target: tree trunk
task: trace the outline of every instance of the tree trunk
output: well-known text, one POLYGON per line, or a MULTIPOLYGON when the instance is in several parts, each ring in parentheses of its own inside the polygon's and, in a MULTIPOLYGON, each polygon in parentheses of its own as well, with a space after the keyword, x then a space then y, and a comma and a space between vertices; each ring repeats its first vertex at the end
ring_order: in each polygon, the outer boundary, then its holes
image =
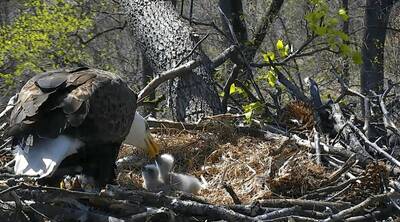
MULTIPOLYGON (((219 0, 219 6, 231 25, 232 30, 231 31, 223 15, 221 16, 224 32, 228 34, 234 34, 238 44, 243 53, 244 58, 246 62, 252 62, 267 33, 267 30, 275 20, 283 4, 284 0, 273 0, 271 3, 269 8, 263 16, 260 23, 257 26, 253 39, 249 41, 248 33, 245 21, 244 21, 242 0, 219 0)), ((232 70, 232 74, 227 82, 225 89, 229 89, 234 80, 238 79, 241 81, 247 81, 252 84, 254 83, 254 79, 248 78, 252 75, 248 69, 243 69, 245 67, 243 60, 239 54, 237 54, 230 59, 238 66, 232 70), (246 71, 247 75, 240 75, 241 68, 246 71)), ((224 97, 222 104, 225 111, 227 108, 227 97, 224 97)), ((229 42, 230 46, 233 43, 229 42)), ((257 87, 256 90, 260 91, 257 87)))
MULTIPOLYGON (((142 68, 142 79, 143 87, 145 87, 153 78, 153 74, 154 72, 152 68, 143 53, 142 54, 141 66, 142 68)), ((154 104, 152 105, 144 106, 144 115, 146 115, 150 114, 155 118, 156 118, 156 114, 155 110, 156 106, 154 104)), ((154 100, 156 98, 154 92, 150 94, 149 97, 150 100, 154 100)))
MULTIPOLYGON (((343 62, 343 68, 342 77, 347 85, 348 83, 349 85, 350 77, 349 68, 350 64, 349 63, 349 59, 346 57, 343 62)), ((349 20, 345 20, 347 21, 343 21, 342 28, 342 30, 345 34, 349 35, 349 20)), ((341 7, 348 13, 349 13, 348 8, 349 10, 349 4, 348 0, 342 0, 341 7)), ((344 43, 349 45, 349 41, 345 41, 344 43)))
MULTIPOLYGON (((223 12, 229 20, 232 25, 234 33, 235 33, 237 39, 240 44, 244 44, 248 39, 246 23, 245 24, 244 18, 242 2, 242 0, 220 0, 219 2, 219 6, 223 12)), ((225 19, 222 19, 223 23, 223 29, 225 33, 230 33, 229 27, 228 26, 224 20, 225 19)))
POLYGON ((386 35, 386 29, 388 22, 390 12, 394 2, 393 0, 366 0, 365 18, 364 19, 366 28, 364 34, 362 48, 362 56, 363 64, 361 68, 361 91, 366 95, 370 94, 371 90, 379 94, 383 92, 384 80, 384 46, 386 35))
MULTIPOLYGON (((257 26, 254 35, 253 39, 250 40, 251 44, 249 45, 248 33, 243 14, 242 0, 219 0, 219 6, 224 13, 230 21, 233 27, 233 30, 240 45, 244 47, 245 45, 244 53, 247 61, 249 62, 253 61, 254 56, 264 40, 265 37, 270 26, 275 20, 285 0, 273 0, 270 5, 268 10, 266 12, 262 17, 260 22, 257 26)), ((226 33, 230 33, 228 27, 225 23, 224 19, 222 19, 223 26, 226 33)))
MULTIPOLYGON (((121 0, 122 5, 128 16, 130 27, 141 48, 155 72, 159 73, 175 67, 180 63, 193 59, 201 58, 206 64, 211 62, 199 48, 190 57, 189 55, 196 43, 189 26, 181 20, 175 10, 171 1, 155 0, 121 0)), ((212 71, 210 67, 202 65, 178 80, 170 81, 168 93, 169 97, 168 102, 174 117, 179 121, 181 121, 210 114, 217 114, 222 112, 222 106, 211 75, 212 71)))
MULTIPOLYGON (((382 94, 384 89, 384 49, 386 34, 386 30, 388 23, 390 12, 393 5, 396 1, 394 0, 367 0, 366 5, 364 21, 365 21, 365 29, 362 47, 362 57, 363 63, 361 67, 361 73, 360 77, 361 83, 361 91, 364 95, 371 96, 371 91, 372 91, 378 94, 382 94)), ((366 127, 369 129, 367 134, 370 139, 376 138, 386 133, 380 129, 384 129, 382 122, 382 112, 378 106, 375 107, 373 107, 373 114, 371 117, 371 122, 377 123, 377 125, 366 127)), ((365 119, 368 116, 363 108, 363 112, 365 119)), ((363 104, 364 100, 360 103, 363 104)))

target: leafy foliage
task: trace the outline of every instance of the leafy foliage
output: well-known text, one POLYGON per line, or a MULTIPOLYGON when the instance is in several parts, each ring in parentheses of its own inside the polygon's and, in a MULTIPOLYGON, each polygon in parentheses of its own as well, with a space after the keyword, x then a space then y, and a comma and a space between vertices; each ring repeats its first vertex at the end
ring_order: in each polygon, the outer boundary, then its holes
MULTIPOLYGON (((278 79, 273 66, 271 66, 267 71, 260 75, 259 80, 266 80, 268 84, 272 87, 275 87, 278 79)), ((281 58, 286 58, 289 54, 289 44, 285 45, 283 40, 279 39, 276 43, 276 49, 279 54, 280 59, 281 58)), ((263 58, 265 62, 269 63, 274 61, 277 56, 276 56, 274 52, 270 51, 263 53, 262 54, 263 58)))
POLYGON ((87 55, 82 52, 83 46, 73 37, 76 33, 85 31, 92 26, 92 20, 89 14, 86 14, 75 5, 65 0, 53 0, 49 1, 39 0, 29 0, 24 4, 24 9, 12 24, 6 25, 0 28, 0 77, 5 78, 7 83, 11 83, 14 75, 19 75, 25 70, 39 71, 45 67, 56 68, 61 65, 83 61, 87 55), (13 73, 1 73, 8 66, 13 66, 13 73))
POLYGON ((240 95, 244 94, 244 90, 241 88, 237 86, 233 83, 232 85, 231 83, 229 94, 231 95, 236 94, 240 94, 240 95))
POLYGON ((259 101, 257 101, 243 106, 245 118, 245 121, 248 123, 250 123, 252 118, 254 114, 261 112, 263 109, 263 104, 259 101))
POLYGON ((341 8, 336 12, 331 12, 328 4, 326 0, 310 0, 310 4, 313 6, 313 10, 306 14, 305 18, 308 23, 308 27, 312 30, 314 34, 320 37, 325 38, 329 46, 333 50, 338 50, 342 56, 348 57, 352 59, 355 64, 362 64, 361 55, 359 51, 350 47, 351 46, 347 43, 349 40, 349 36, 340 29, 338 25, 340 20, 347 21, 349 17, 345 9, 341 8))

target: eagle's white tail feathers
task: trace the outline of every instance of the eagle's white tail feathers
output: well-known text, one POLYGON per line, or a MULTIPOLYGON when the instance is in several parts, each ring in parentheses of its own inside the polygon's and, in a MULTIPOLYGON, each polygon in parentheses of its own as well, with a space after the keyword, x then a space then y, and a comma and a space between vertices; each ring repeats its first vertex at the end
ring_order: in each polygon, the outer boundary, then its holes
POLYGON ((16 175, 39 176, 40 179, 47 176, 51 176, 63 160, 67 157, 77 152, 78 148, 84 145, 80 140, 63 135, 61 135, 54 139, 42 138, 35 142, 34 146, 30 147, 26 147, 16 146, 14 156, 15 163, 14 170, 16 175))

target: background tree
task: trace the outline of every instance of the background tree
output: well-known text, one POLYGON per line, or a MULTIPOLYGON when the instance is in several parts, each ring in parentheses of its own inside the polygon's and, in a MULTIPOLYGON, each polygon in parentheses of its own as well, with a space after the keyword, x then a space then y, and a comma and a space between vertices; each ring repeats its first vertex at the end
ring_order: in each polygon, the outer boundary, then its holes
MULTIPOLYGON (((349 87, 359 87, 360 83, 361 42, 363 34, 364 2, 360 0, 356 0, 349 3, 343 0, 333 1, 314 0, 294 1, 267 0, 247 1, 201 0, 193 2, 191 22, 189 22, 191 2, 177 0, 173 20, 179 20, 192 33, 197 33, 197 36, 190 36, 192 47, 204 36, 210 35, 201 43, 201 47, 210 58, 217 55, 230 44, 238 44, 244 57, 240 56, 214 70, 209 70, 207 75, 200 75, 201 82, 213 73, 213 80, 203 89, 211 91, 214 99, 208 104, 223 104, 215 106, 222 108, 218 112, 211 110, 207 113, 216 113, 227 110, 231 112, 262 114, 269 118, 278 116, 280 107, 292 99, 304 99, 309 95, 303 81, 305 77, 311 77, 320 85, 321 96, 325 99, 330 95, 334 99, 340 95, 336 75, 345 77, 349 87), (218 9, 219 5, 232 25, 234 34, 238 42, 233 42, 232 34, 218 9), (253 77, 254 81, 248 79, 249 75, 253 77), (252 113, 253 109, 260 110, 252 113)), ((142 76, 142 57, 140 48, 152 48, 143 45, 145 37, 137 39, 126 27, 125 17, 114 2, 83 0, 69 4, 74 11, 74 17, 84 22, 85 18, 91 21, 87 26, 78 28, 74 31, 66 34, 66 39, 72 43, 78 56, 65 60, 69 56, 58 56, 58 59, 49 60, 46 56, 52 53, 30 58, 25 57, 27 61, 31 60, 42 70, 51 69, 50 63, 60 66, 75 64, 87 64, 119 73, 132 83, 132 87, 138 91, 149 80, 142 76)), ((396 13, 387 19, 391 25, 386 40, 384 66, 388 72, 385 77, 393 79, 397 78, 395 74, 399 63, 396 46, 396 13)), ((35 10, 33 5, 29 6, 12 1, 2 1, 2 5, 9 6, 1 10, 3 28, 16 24, 20 15, 28 14, 35 10)), ((190 107, 189 103, 201 104, 192 110, 179 108, 164 116, 175 116, 184 119, 187 115, 203 109, 204 99, 200 102, 192 101, 192 94, 199 90, 192 89, 188 96, 178 97, 179 91, 170 90, 170 98, 186 98, 178 103, 174 99, 170 100, 171 107, 190 107), (180 114, 176 116, 175 111, 179 110, 180 114)), ((162 54, 176 56, 167 62, 158 70, 163 70, 176 66, 181 60, 189 51, 177 50, 170 46, 168 53, 153 53, 156 57, 162 54)), ((17 73, 13 64, 14 69, 2 70, 3 76, 2 80, 10 79, 17 73)), ((179 85, 188 88, 181 81, 175 80, 170 87, 174 89, 179 85)), ((357 101, 353 98, 346 98, 345 104, 353 104, 357 101)), ((38 2, 57 6, 53 0, 38 2)), ((160 112, 166 107, 164 102, 157 107, 160 112)), ((157 94, 158 98, 168 90, 159 90, 157 94)), ((181 63, 201 55, 195 53, 190 57, 181 63)), ((397 12, 398 8, 394 5, 392 11, 397 12)), ((178 39, 174 33, 170 39, 178 39)), ((8 59, 6 64, 11 64, 12 59, 8 59)), ((162 52, 153 47, 154 52, 162 52)), ((8 47, 7 56, 11 54, 8 47)), ((155 75, 161 71, 154 70, 155 75)), ((164 30, 161 26, 156 30, 164 30)), ((158 24, 168 24, 163 21, 158 24)), ((46 23, 51 21, 41 20, 46 23)))
MULTIPOLYGON (((191 29, 186 24, 182 22, 170 1, 134 1, 123 1, 123 6, 129 16, 128 20, 135 36, 142 50, 155 71, 159 73, 175 67, 189 59, 201 58, 204 61, 209 60, 202 51, 196 47, 196 42, 191 29)), ((174 80, 169 83, 169 97, 168 102, 172 112, 176 119, 182 121, 193 115, 199 116, 201 112, 217 114, 222 112, 222 108, 212 77, 210 67, 203 65, 194 70, 191 75, 185 75, 179 80, 174 80)))

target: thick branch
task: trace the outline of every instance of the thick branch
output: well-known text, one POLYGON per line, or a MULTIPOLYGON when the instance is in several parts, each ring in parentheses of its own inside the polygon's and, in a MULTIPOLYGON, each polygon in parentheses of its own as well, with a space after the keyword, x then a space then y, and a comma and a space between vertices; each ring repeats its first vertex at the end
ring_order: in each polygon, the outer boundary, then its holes
MULTIPOLYGON (((146 96, 147 96, 161 84, 166 81, 183 75, 187 73, 190 73, 190 71, 199 66, 203 63, 202 62, 199 58, 198 60, 192 60, 184 64, 172 69, 166 71, 162 73, 156 78, 154 79, 142 90, 141 91, 138 96, 138 104, 141 104, 146 96)), ((231 46, 224 51, 218 56, 212 60, 212 66, 213 68, 217 67, 223 63, 225 61, 235 52, 236 48, 236 46, 231 46)))
POLYGON ((392 192, 389 193, 383 194, 382 194, 370 197, 365 200, 359 204, 339 212, 339 213, 333 215, 329 218, 325 220, 324 221, 324 222, 341 221, 346 218, 350 217, 351 215, 362 211, 372 204, 379 203, 383 203, 383 202, 391 197, 395 196, 396 193, 392 192))
POLYGON ((253 40, 254 44, 252 46, 250 54, 249 52, 248 60, 252 60, 265 37, 268 29, 277 16, 283 4, 284 0, 273 0, 266 14, 263 16, 259 25, 256 29, 253 40))
POLYGON ((367 144, 374 149, 379 153, 386 157, 388 160, 397 166, 400 167, 400 161, 399 161, 393 157, 388 153, 385 151, 375 143, 371 142, 361 131, 360 129, 359 129, 351 123, 348 122, 347 125, 351 127, 365 142, 367 144))

